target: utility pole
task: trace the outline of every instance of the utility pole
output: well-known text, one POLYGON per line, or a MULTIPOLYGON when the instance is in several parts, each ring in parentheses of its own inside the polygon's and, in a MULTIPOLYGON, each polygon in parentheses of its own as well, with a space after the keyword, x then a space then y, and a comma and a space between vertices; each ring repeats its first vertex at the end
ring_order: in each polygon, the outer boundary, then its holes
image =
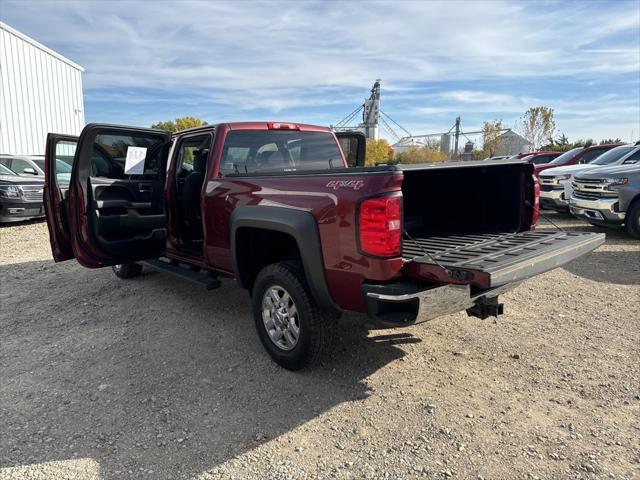
POLYGON ((454 154, 454 158, 458 159, 458 148, 460 132, 460 127, 461 119, 459 116, 456 118, 455 125, 455 133, 454 154))

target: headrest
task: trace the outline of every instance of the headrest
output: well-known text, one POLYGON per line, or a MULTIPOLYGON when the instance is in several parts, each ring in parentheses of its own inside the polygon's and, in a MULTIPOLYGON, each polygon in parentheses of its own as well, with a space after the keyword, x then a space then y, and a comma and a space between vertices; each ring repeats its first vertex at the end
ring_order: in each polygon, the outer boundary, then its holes
POLYGON ((206 164, 208 151, 204 150, 195 150, 193 153, 194 157, 193 164, 193 171, 195 172, 204 173, 206 169, 206 164))

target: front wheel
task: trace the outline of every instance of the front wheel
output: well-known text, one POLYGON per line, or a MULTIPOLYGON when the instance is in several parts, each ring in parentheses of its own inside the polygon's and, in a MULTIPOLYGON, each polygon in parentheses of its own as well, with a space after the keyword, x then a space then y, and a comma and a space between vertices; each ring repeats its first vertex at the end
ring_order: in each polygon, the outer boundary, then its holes
POLYGON ((307 288, 302 269, 296 262, 283 262, 265 266, 259 273, 254 284, 252 296, 252 309, 258 334, 263 344, 275 362, 288 370, 297 370, 317 362, 332 345, 335 337, 336 317, 321 310, 315 303, 307 288))
POLYGON ((117 277, 123 279, 127 279, 135 277, 141 274, 143 266, 135 263, 127 263, 125 264, 120 264, 112 266, 113 271, 117 277))
POLYGON ((625 222, 625 226, 627 233, 631 236, 635 238, 640 238, 640 200, 635 200, 629 209, 626 215, 625 222))

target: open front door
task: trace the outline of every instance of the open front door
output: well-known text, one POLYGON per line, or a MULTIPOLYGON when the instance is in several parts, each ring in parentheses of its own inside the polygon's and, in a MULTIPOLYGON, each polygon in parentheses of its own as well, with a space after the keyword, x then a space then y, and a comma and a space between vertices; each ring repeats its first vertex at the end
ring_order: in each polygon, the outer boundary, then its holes
POLYGON ((366 137, 362 132, 356 131, 345 131, 343 132, 336 132, 335 134, 343 151, 349 167, 360 167, 365 166, 366 146, 366 137))
POLYGON ((48 133, 45 155, 45 171, 44 204, 53 257, 56 262, 62 261, 74 258, 68 220, 67 201, 70 179, 78 138, 74 136, 48 133))
POLYGON ((79 139, 74 161, 68 198, 69 227, 74 256, 84 266, 93 268, 159 257, 163 254, 167 237, 164 204, 164 185, 166 177, 166 164, 171 136, 170 132, 141 128, 94 124, 89 124, 83 130, 79 139))

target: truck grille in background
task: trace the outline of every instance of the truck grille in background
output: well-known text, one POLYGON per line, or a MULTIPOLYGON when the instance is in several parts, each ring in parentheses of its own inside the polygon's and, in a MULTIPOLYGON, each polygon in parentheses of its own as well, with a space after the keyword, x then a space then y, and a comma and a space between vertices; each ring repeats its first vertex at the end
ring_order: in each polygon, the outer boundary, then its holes
POLYGON ((597 180, 586 179, 584 180, 575 180, 573 183, 573 197, 578 199, 593 200, 597 200, 603 198, 615 198, 619 195, 615 192, 607 189, 607 184, 601 180, 597 180))
POLYGON ((547 191, 560 190, 564 188, 555 177, 543 177, 539 177, 540 185, 540 191, 547 191))
POLYGON ((20 188, 22 192, 22 197, 25 201, 32 202, 43 202, 43 186, 39 185, 27 185, 25 186, 21 186, 20 188))

